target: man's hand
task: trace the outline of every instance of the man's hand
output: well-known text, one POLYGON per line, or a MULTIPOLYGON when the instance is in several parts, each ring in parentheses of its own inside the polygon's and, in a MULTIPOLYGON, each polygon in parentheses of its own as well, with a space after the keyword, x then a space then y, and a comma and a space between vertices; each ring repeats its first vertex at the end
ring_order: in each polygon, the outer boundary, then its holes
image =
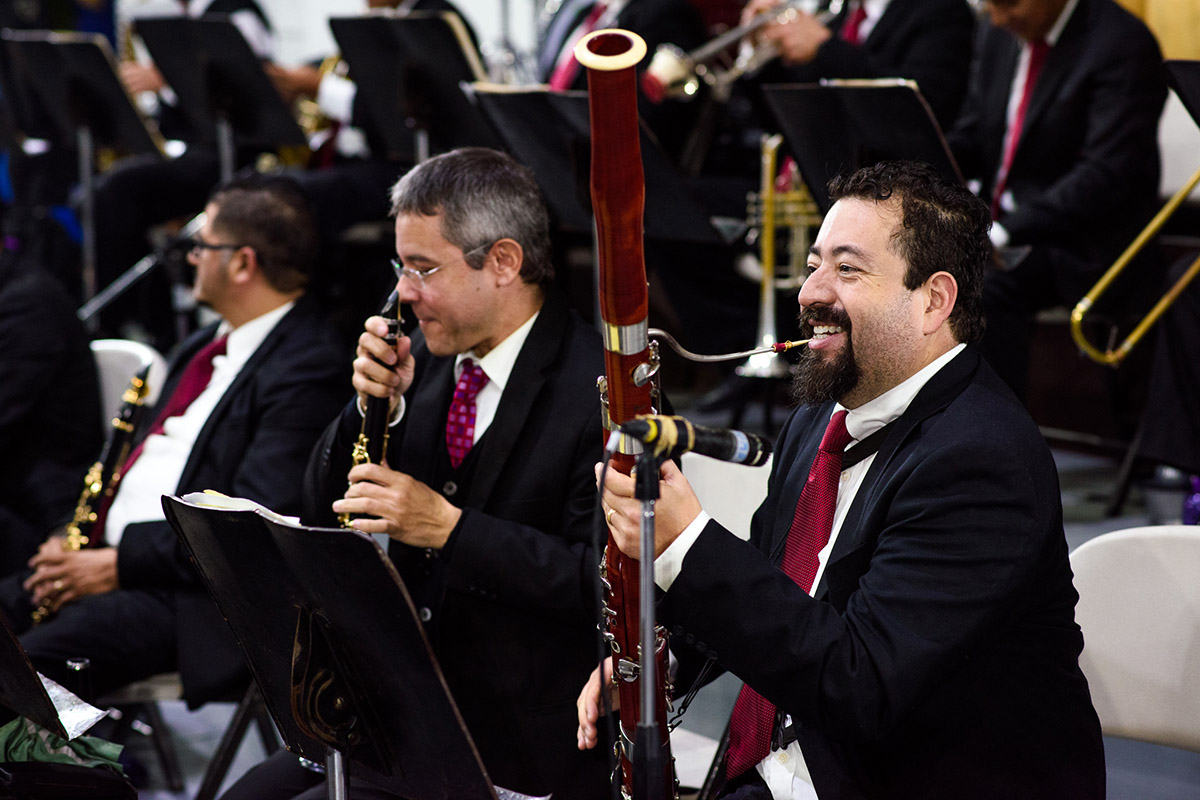
POLYGON ((602 684, 609 690, 610 709, 619 710, 619 695, 611 680, 612 668, 612 660, 611 655, 591 673, 577 700, 577 713, 578 717, 577 744, 578 749, 583 750, 594 748, 597 743, 597 724, 600 712, 600 693, 602 684))
POLYGON ((820 47, 833 36, 833 32, 809 13, 793 9, 785 14, 785 18, 767 25, 761 32, 761 40, 763 44, 776 46, 785 65, 802 65, 810 62, 815 58, 820 47))
POLYGON ((123 62, 119 67, 119 76, 127 92, 134 95, 144 92, 157 92, 162 90, 166 84, 161 72, 152 64, 146 64, 134 62, 123 62))
POLYGON ((353 365, 354 371, 352 382, 359 397, 360 406, 364 408, 369 396, 389 399, 389 416, 394 415, 400 399, 412 384, 415 371, 415 361, 411 354, 411 339, 406 336, 400 338, 393 348, 383 337, 387 335, 387 321, 378 316, 371 316, 364 324, 364 331, 360 336, 353 365))
POLYGON ((332 505, 333 512, 366 515, 372 518, 359 518, 352 521, 353 528, 368 533, 386 533, 389 537, 408 545, 438 549, 443 547, 461 516, 461 511, 420 481, 382 465, 364 464, 352 467, 348 476, 351 484, 343 498, 332 505))
POLYGON ((292 67, 285 67, 272 63, 264 63, 264 70, 284 100, 290 104, 300 97, 315 98, 319 87, 321 76, 319 69, 310 65, 303 65, 292 67))
POLYGON ((109 592, 119 588, 117 569, 117 550, 110 547, 76 550, 63 550, 60 539, 52 538, 43 544, 28 563, 35 571, 24 583, 24 588, 31 593, 33 602, 37 606, 45 605, 55 614, 63 605, 84 596, 109 592))
MULTIPOLYGON (((665 550, 701 512, 702 508, 691 487, 673 461, 665 461, 661 466, 659 480, 660 497, 655 504, 655 558, 665 550)), ((610 469, 606 478, 602 500, 602 507, 609 527, 620 550, 631 558, 640 559, 640 535, 641 501, 634 498, 635 483, 634 478, 610 469)), ((596 465, 596 474, 599 481, 600 465, 596 465)))

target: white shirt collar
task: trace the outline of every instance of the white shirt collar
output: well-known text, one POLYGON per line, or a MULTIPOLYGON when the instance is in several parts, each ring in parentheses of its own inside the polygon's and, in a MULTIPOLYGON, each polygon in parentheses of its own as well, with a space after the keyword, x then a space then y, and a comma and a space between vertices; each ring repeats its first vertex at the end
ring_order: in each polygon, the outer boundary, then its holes
POLYGON ((228 334, 228 338, 225 357, 234 363, 241 364, 249 359, 282 318, 296 305, 294 299, 232 330, 228 322, 222 322, 218 328, 215 338, 228 334))
POLYGON ((539 309, 524 323, 482 357, 475 356, 474 351, 457 354, 455 365, 455 379, 460 376, 463 368, 462 363, 465 359, 470 358, 480 365, 487 377, 489 382, 502 392, 505 387, 528 335, 540 313, 539 309))
MULTIPOLYGON (((856 441, 860 441, 901 416, 908 408, 915 397, 930 379, 965 348, 965 344, 959 343, 901 383, 855 409, 849 410, 846 419, 847 430, 856 441)), ((838 403, 833 410, 843 410, 845 407, 838 403)))

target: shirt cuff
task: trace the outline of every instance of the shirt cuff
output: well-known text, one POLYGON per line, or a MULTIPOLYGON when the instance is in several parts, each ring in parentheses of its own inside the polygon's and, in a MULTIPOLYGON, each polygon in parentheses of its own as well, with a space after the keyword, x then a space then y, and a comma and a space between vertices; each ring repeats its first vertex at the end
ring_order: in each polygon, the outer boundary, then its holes
POLYGON ((319 108, 329 118, 348 124, 352 115, 352 109, 357 89, 356 84, 347 78, 332 74, 325 74, 319 82, 316 100, 319 108))
MULTIPOLYGON (((405 398, 402 394, 395 412, 387 423, 389 427, 395 426, 403 417, 406 409, 406 403, 405 398)), ((355 401, 355 406, 361 417, 365 418, 365 409, 362 404, 362 399, 360 395, 355 401)))
POLYGON ((998 249, 1005 247, 1009 244, 1011 236, 1005 227, 998 222, 994 222, 992 226, 989 234, 993 247, 998 249))
POLYGON ((669 590, 682 568, 683 561, 691 547, 711 519, 710 515, 702 510, 698 515, 655 561, 655 582, 659 588, 665 591, 669 590))

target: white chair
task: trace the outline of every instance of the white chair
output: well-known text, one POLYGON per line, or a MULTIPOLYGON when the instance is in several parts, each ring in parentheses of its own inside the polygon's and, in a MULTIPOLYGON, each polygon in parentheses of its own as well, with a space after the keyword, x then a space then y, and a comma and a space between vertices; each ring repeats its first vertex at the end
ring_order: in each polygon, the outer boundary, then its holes
POLYGON ((91 348, 98 370, 105 433, 107 437, 111 421, 117 414, 120 408, 122 395, 129 386, 133 376, 146 366, 150 367, 147 382, 148 393, 144 401, 146 405, 152 405, 156 399, 166 375, 166 362, 162 355, 152 346, 132 340, 118 339, 98 339, 91 342, 91 348))
POLYGON ((1200 752, 1200 692, 1195 691, 1200 669, 1200 526, 1177 525, 1133 528, 1104 534, 1082 544, 1070 556, 1080 600, 1075 613, 1086 643, 1079 663, 1088 680, 1104 734, 1200 752))
POLYGON ((753 467, 721 461, 689 452, 681 457, 681 468, 704 508, 712 517, 729 530, 743 539, 748 539, 751 518, 766 496, 771 466, 771 459, 761 466, 753 467))

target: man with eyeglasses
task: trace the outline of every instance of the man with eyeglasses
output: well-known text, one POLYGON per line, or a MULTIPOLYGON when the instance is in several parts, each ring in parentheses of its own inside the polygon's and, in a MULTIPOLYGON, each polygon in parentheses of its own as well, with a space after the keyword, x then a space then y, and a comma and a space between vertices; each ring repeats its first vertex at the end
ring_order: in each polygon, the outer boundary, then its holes
MULTIPOLYGON (((594 469, 604 442, 596 378, 604 372, 600 338, 552 287, 547 215, 531 173, 502 152, 470 147, 432 158, 410 171, 393 189, 399 295, 420 328, 389 347, 382 318, 369 317, 359 341, 353 381, 357 396, 316 446, 306 479, 307 523, 336 525, 336 514, 351 513, 356 530, 391 536, 389 555, 407 584, 453 696, 494 785, 525 794, 589 800, 609 797, 609 768, 605 751, 580 752, 573 746, 575 684, 588 676, 596 661, 595 586, 599 556, 593 546, 594 469), (363 424, 359 408, 369 397, 388 398, 394 415, 385 465, 351 466, 351 449, 363 424)), ((323 777, 299 768, 296 756, 281 752, 256 768, 224 796, 224 800, 325 797, 323 777)), ((351 798, 389 797, 382 790, 352 782, 351 798)))
POLYGON ((286 514, 299 514, 303 465, 320 432, 341 405, 346 374, 342 352, 315 299, 304 295, 316 252, 313 220, 301 191, 288 179, 253 174, 218 187, 207 206, 205 223, 188 257, 196 270, 195 297, 221 315, 221 321, 198 332, 181 346, 155 408, 146 410, 112 503, 99 505, 96 531, 100 546, 65 552, 59 536, 52 536, 29 562, 32 569, 0 581, 0 608, 39 671, 65 684, 67 658, 89 657, 93 689, 99 694, 153 674, 179 670, 186 702, 193 706, 242 690, 250 679, 240 649, 163 514, 160 497, 209 489, 249 498, 286 514), (31 611, 41 605, 53 616, 31 628, 31 611))

